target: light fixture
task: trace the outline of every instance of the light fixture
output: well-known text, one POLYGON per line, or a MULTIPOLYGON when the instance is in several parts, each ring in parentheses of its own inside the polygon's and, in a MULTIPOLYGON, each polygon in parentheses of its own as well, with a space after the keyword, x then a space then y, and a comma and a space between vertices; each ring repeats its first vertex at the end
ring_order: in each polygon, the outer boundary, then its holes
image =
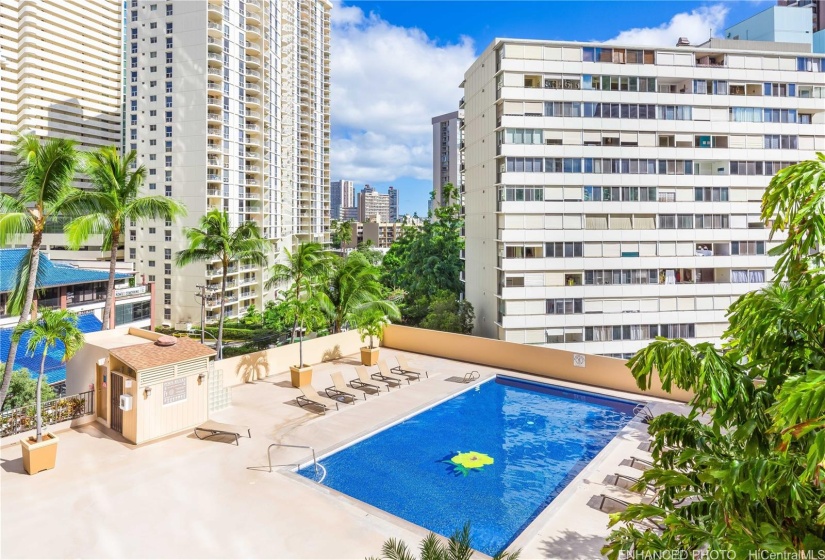
POLYGON ((198 376, 198 383, 199 385, 202 384, 203 379, 207 376, 206 375, 205 373, 200 373, 198 376))
POLYGON ((145 398, 147 398, 151 395, 152 391, 152 388, 150 387, 146 387, 144 390, 144 394, 145 398))

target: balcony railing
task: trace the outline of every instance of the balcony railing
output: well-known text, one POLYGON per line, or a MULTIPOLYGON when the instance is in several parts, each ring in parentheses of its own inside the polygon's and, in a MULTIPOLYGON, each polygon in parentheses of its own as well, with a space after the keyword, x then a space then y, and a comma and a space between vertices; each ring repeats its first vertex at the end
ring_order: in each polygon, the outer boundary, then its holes
MULTIPOLYGON (((94 390, 49 401, 42 403, 42 411, 41 416, 44 426, 70 420, 94 413, 94 390)), ((4 437, 24 432, 36 428, 36 422, 35 407, 33 405, 4 411, 0 417, 0 436, 4 437)))

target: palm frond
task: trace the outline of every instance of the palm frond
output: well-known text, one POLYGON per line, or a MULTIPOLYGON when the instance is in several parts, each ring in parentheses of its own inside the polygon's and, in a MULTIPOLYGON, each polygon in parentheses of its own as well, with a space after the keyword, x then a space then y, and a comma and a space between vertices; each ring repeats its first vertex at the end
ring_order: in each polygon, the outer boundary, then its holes
POLYGON ((102 249, 105 250, 111 249, 113 228, 109 216, 103 213, 94 213, 81 216, 72 220, 64 226, 64 232, 70 248, 76 249, 85 243, 91 235, 103 235, 103 242, 102 249))
MULTIPOLYGON (((28 211, 24 210, 19 212, 8 212, 0 213, 0 245, 6 246, 15 240, 19 239, 20 237, 33 232, 35 224, 32 216, 28 211)), ((2 197, 7 197, 7 195, 2 195, 2 197)))

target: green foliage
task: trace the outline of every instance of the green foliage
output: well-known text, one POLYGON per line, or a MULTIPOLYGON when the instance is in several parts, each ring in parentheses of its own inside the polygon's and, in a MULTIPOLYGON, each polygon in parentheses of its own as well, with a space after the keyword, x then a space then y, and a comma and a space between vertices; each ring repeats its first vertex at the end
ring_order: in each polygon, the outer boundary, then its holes
POLYGON ((223 301, 223 296, 226 292, 227 270, 232 262, 248 263, 264 267, 267 261, 266 256, 267 244, 261 236, 259 226, 253 221, 244 222, 236 228, 232 228, 227 213, 214 209, 200 218, 199 227, 186 229, 185 233, 190 245, 176 254, 176 262, 177 266, 185 266, 192 263, 219 260, 221 264, 222 278, 220 296, 220 309, 217 340, 218 359, 222 356, 223 329, 225 317, 223 301))
MULTIPOLYGON (((33 405, 36 400, 36 391, 37 381, 31 375, 28 369, 23 368, 14 371, 12 374, 7 398, 3 405, 3 411, 33 405)), ((57 398, 57 394, 49 384, 42 387, 42 400, 47 401, 57 398)), ((5 367, 0 363, 0 368, 5 367)))
POLYGON ((420 324, 421 328, 457 333, 468 334, 472 332, 475 317, 472 304, 466 300, 459 300, 450 292, 443 290, 436 294, 427 302, 428 312, 420 324))
POLYGON ((456 201, 436 209, 431 219, 425 221, 422 227, 405 226, 400 237, 390 248, 383 260, 384 274, 382 281, 389 287, 402 290, 405 294, 404 301, 404 322, 418 326, 427 314, 430 300, 440 292, 446 291, 454 295, 456 301, 464 288, 460 278, 463 267, 460 254, 464 247, 461 231, 463 224, 456 189, 448 183, 444 188, 445 200, 456 201))
POLYGON ((250 304, 247 308, 243 318, 241 319, 241 323, 246 326, 253 326, 262 324, 262 320, 263 318, 262 313, 257 310, 254 304, 250 304))
POLYGON ((340 249, 347 244, 351 244, 353 233, 353 222, 346 220, 333 220, 331 224, 331 240, 333 247, 340 249))
POLYGON ((389 320, 385 313, 381 310, 373 307, 374 308, 366 308, 359 313, 355 318, 362 342, 369 338, 369 348, 375 348, 374 339, 383 340, 383 330, 385 325, 389 324, 389 320))
MULTIPOLYGON (((420 560, 460 560, 471 560, 474 552, 471 545, 470 530, 470 524, 468 521, 462 529, 456 531, 445 544, 435 533, 430 532, 420 543, 420 556, 416 556, 403 541, 392 538, 388 539, 383 545, 381 559, 371 558, 367 560, 420 560)), ((502 552, 494 556, 492 560, 518 560, 521 550, 513 552, 502 552)))
POLYGON ((689 417, 665 414, 650 421, 654 467, 644 472, 640 485, 651 484, 658 490, 658 501, 649 505, 634 505, 612 516, 611 524, 618 524, 602 552, 613 560, 632 550, 635 556, 673 550, 698 551, 706 549, 730 551, 740 558, 761 550, 776 553, 814 553, 825 549, 825 487, 822 483, 825 466, 825 278, 821 248, 825 245, 825 156, 818 154, 817 159, 786 168, 774 177, 763 197, 763 220, 772 224, 771 237, 783 231, 789 237, 770 253, 778 257, 775 280, 765 288, 742 296, 728 310, 729 326, 721 349, 707 343, 691 345, 684 341, 658 339, 628 361, 639 388, 649 388, 653 375, 658 375, 666 391, 676 387, 695 392, 689 417), (643 527, 641 523, 654 518, 666 527, 661 533, 643 527))

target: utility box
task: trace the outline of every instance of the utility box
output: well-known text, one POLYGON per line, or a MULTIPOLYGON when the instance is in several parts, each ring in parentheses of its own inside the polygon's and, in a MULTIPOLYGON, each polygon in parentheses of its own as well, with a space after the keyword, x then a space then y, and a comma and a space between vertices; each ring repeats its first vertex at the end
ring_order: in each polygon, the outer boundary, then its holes
POLYGON ((133 399, 132 395, 125 394, 120 395, 119 408, 123 411, 131 411, 133 406, 133 399))

